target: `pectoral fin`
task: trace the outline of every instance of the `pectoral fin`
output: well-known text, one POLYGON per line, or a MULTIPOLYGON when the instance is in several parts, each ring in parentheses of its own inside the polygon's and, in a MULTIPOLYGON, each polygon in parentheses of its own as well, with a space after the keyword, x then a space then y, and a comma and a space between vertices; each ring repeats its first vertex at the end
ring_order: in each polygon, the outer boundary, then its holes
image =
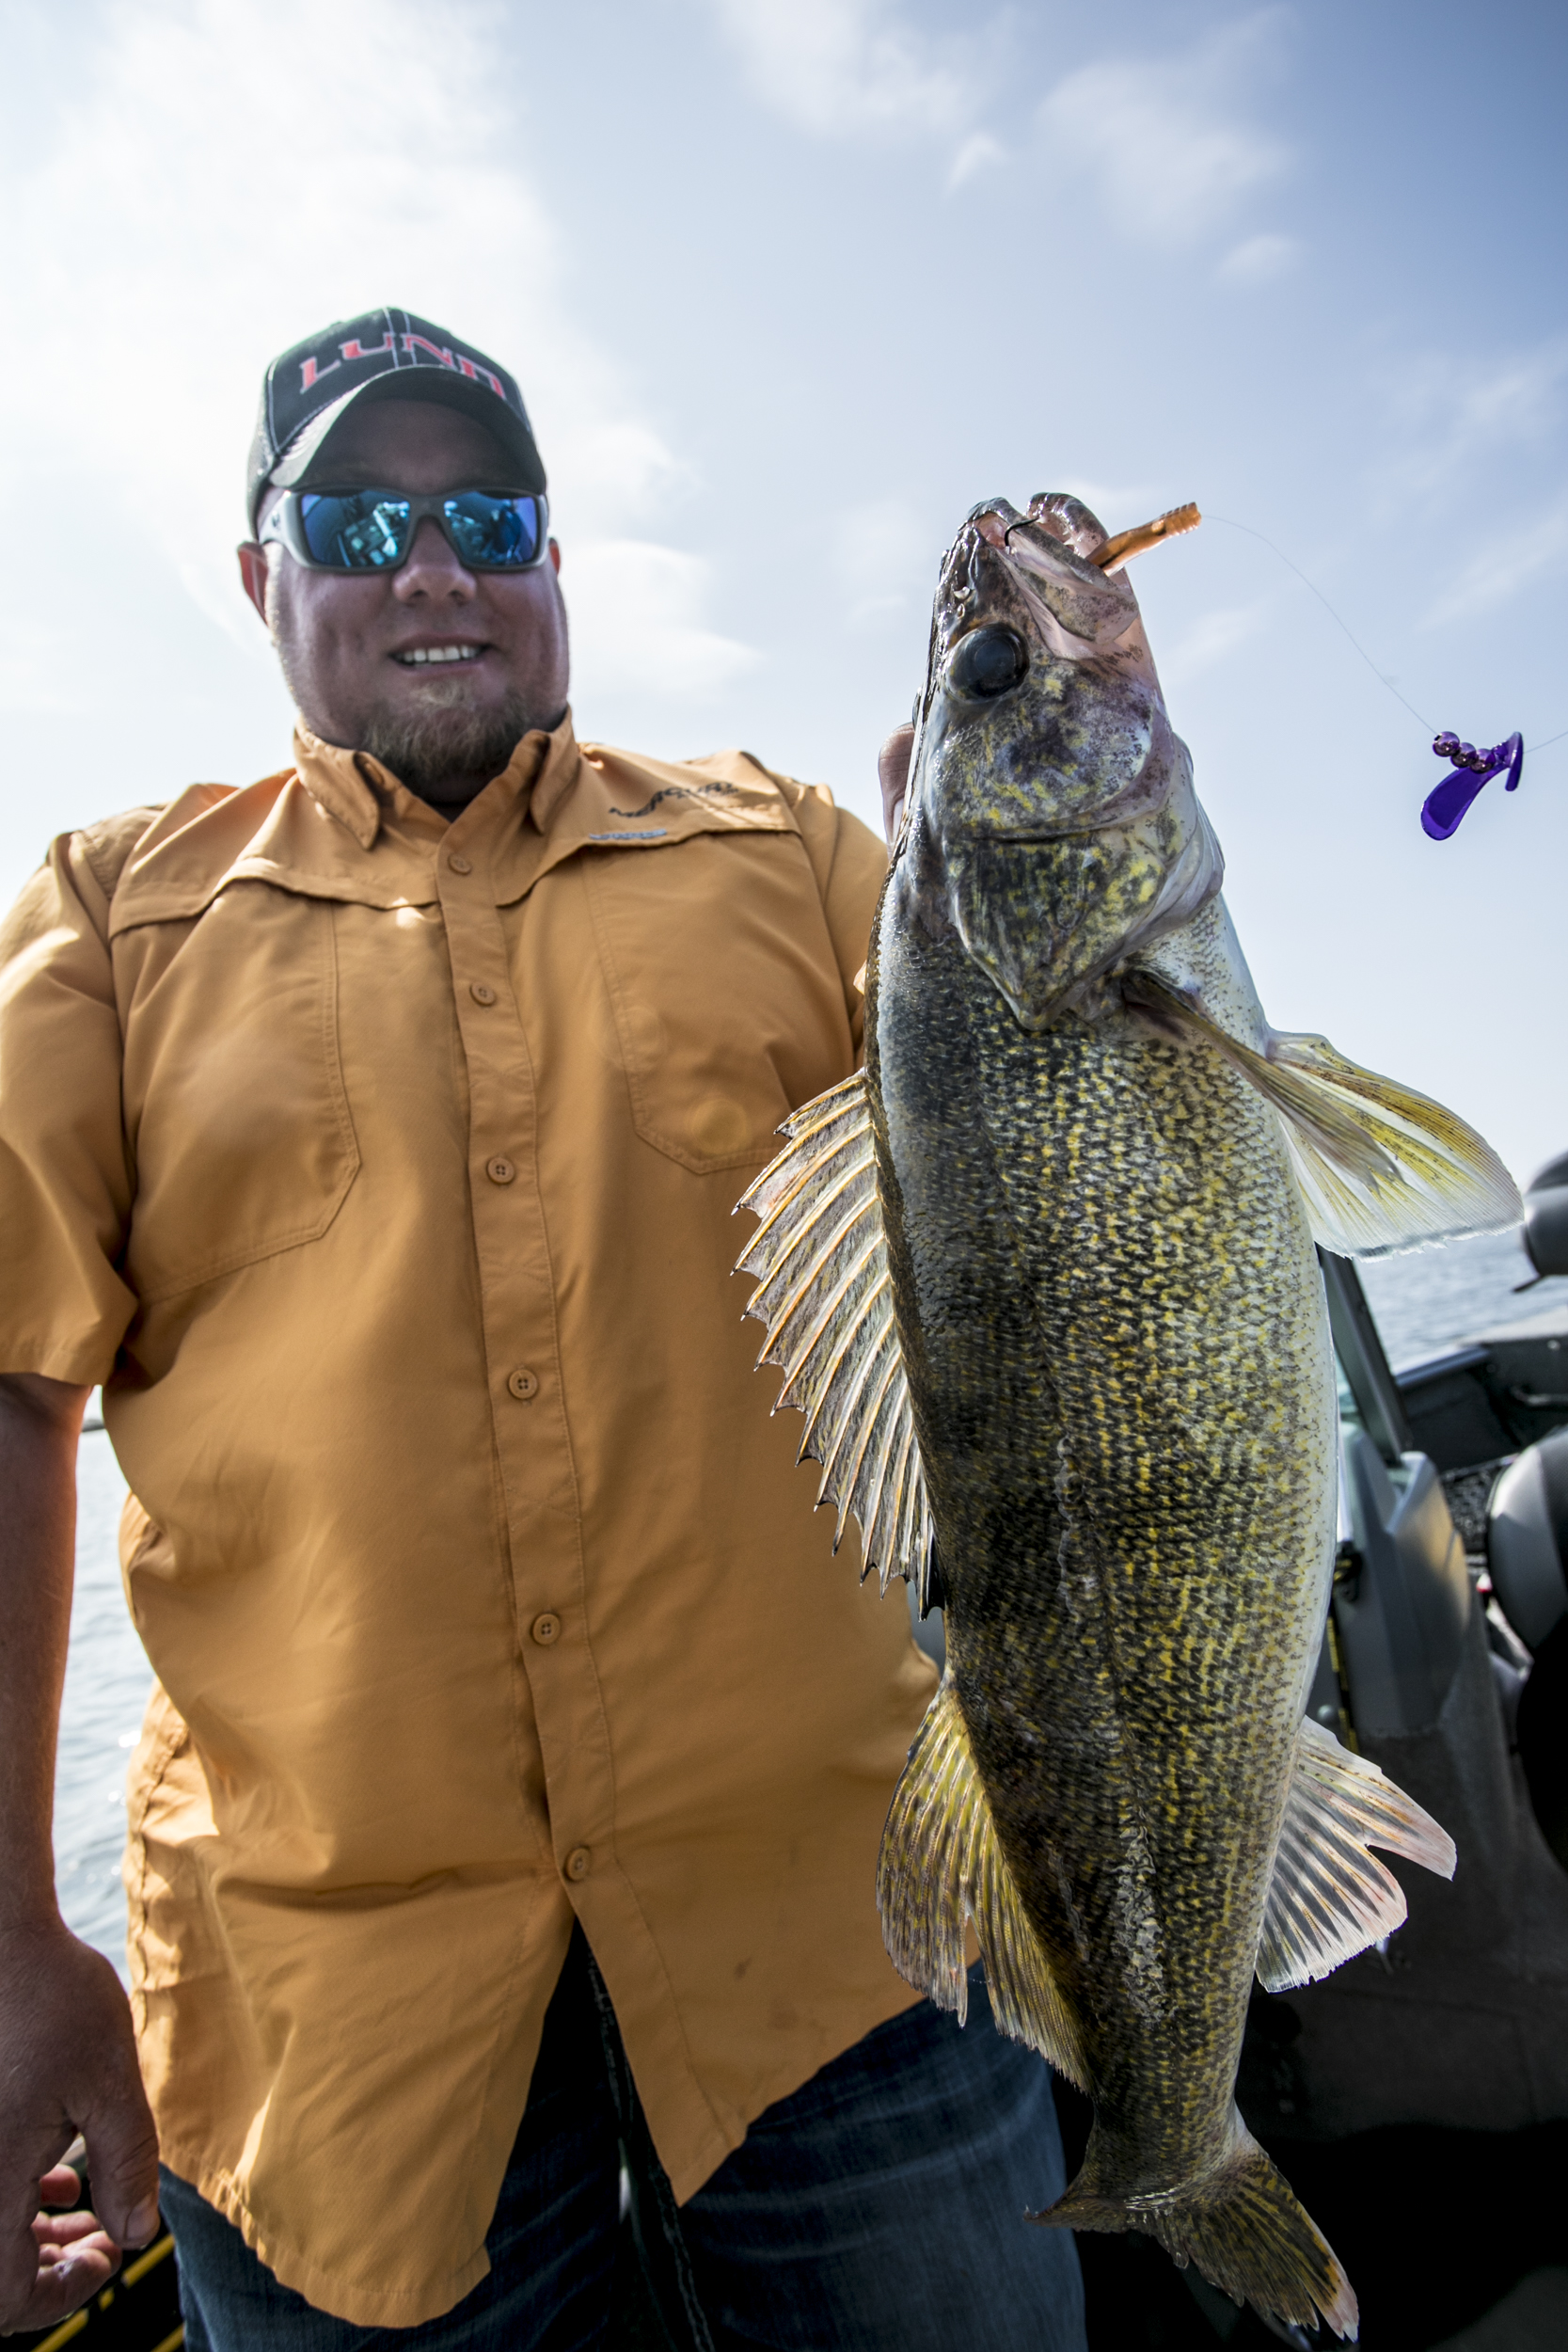
POLYGON ((1085 2076, 1073 2020, 1061 1998, 1001 1848, 952 1678, 946 1676, 924 1720, 893 1798, 879 1861, 877 1894, 886 1948, 902 1975, 939 2006, 967 2019, 966 1925, 973 1921, 982 1955, 993 2020, 1000 2030, 1036 2049, 1056 2069, 1083 2086, 1085 2076))
POLYGON ((851 1512, 861 1527, 864 1570, 879 1569, 883 1592, 895 1573, 915 1583, 922 1614, 928 1604, 925 1569, 932 1552, 930 1518, 895 1317, 863 1073, 855 1074, 794 1114, 780 1130, 791 1140, 737 1203, 764 1220, 736 1267, 763 1278, 745 1312, 766 1323, 766 1338, 757 1362, 782 1366, 785 1375, 775 1407, 792 1406, 807 1415, 799 1458, 814 1458, 824 1466, 817 1500, 836 1503, 835 1551, 851 1512))
POLYGON ((1239 1041, 1154 974, 1140 969, 1124 979, 1126 996, 1178 1030, 1203 1038, 1255 1086, 1279 1115, 1317 1241, 1331 1251, 1354 1256, 1384 1255, 1470 1232, 1503 1230, 1521 1221, 1522 1207, 1514 1182, 1495 1152, 1468 1124, 1425 1096, 1352 1063, 1321 1037, 1270 1033, 1265 1054, 1239 1041))
POLYGON ((1267 1991, 1277 1992, 1316 1980, 1403 1924, 1407 1899, 1393 1874, 1367 1850, 1373 1843, 1450 1879, 1457 1862, 1453 1843, 1441 1827, 1368 1759, 1352 1754, 1327 1730, 1306 1719, 1300 1726, 1295 1765, 1259 1942, 1256 1974, 1267 1991))

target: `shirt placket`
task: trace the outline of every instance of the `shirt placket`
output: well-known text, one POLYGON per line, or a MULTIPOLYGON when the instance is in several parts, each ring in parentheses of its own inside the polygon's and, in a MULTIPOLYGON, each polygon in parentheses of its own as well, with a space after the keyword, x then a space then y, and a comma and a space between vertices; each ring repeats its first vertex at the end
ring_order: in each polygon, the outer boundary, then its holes
POLYGON ((538 1175, 537 1110, 531 1058, 515 998, 486 851, 496 825, 472 811, 456 822, 437 856, 438 886, 449 945, 456 1017, 469 1077, 468 1177, 492 1420, 504 1495, 517 1640, 529 1682, 544 1766, 556 1867, 573 1898, 589 1898, 592 1880, 613 1863, 613 1801, 608 1734, 588 1634, 579 1507, 565 1409, 547 1230, 538 1175))

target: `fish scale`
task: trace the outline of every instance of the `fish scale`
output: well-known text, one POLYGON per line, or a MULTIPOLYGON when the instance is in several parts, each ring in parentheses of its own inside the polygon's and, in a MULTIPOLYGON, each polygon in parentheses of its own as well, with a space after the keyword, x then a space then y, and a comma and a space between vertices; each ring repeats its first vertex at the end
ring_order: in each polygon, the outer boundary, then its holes
POLYGON ((1126 1015, 1030 1036, 1009 1018, 994 989, 949 945, 943 972, 911 992, 926 1015, 912 1050, 949 1073, 949 1117, 990 1146, 954 1168, 944 1135, 915 1136, 897 1059, 910 1027, 879 1018, 879 945, 868 971, 868 1074, 901 1132, 883 1151, 957 1178, 921 1201, 928 1231, 911 1233, 907 1200, 888 1210, 888 1248, 943 1571, 952 1677, 1025 1909, 1065 1991, 1100 2026, 1086 2041, 1091 2095, 1111 2132, 1121 2113, 1156 2105, 1170 2122, 1119 2187, 1135 2194, 1174 2164, 1190 2170, 1205 2161, 1227 2103, 1269 1861, 1278 1834, 1302 1695, 1326 1597, 1333 1541, 1332 1383, 1309 1234, 1273 1115, 1214 1053, 1164 1044, 1126 1015), (1118 1982, 1096 1965, 1101 1946, 1130 1947, 1117 1919, 1133 1826, 1146 1847, 1137 1900, 1153 1930, 1143 1965, 1118 1982), (987 1252, 966 1210, 986 1163, 1008 1215, 1004 1247, 987 1252), (1278 1694, 1263 1715, 1238 1697, 1238 1655, 1264 1645, 1279 1670, 1244 1687, 1278 1694), (1249 1311, 1225 1351, 1214 1348, 1214 1282, 1239 1289, 1249 1311), (968 1328, 959 1336, 942 1251, 956 1233, 968 1328), (1202 1933, 1184 1931, 1186 1880, 1196 1871, 1202 1933), (1286 1401, 1301 1390, 1316 1400, 1310 1433, 1286 1401), (1273 1748, 1274 1771, 1258 1770, 1259 1740, 1273 1748))
POLYGON ((1438 1824, 1303 1712, 1332 1575, 1337 1468, 1333 1361, 1314 1242, 1355 1252, 1505 1225, 1520 1214, 1512 1179, 1464 1121, 1311 1039, 1268 1028, 1218 891, 1224 865, 1168 718, 1130 585, 1095 565, 1104 529, 1068 496, 975 509, 942 563, 908 803, 867 959, 866 1069, 785 1122, 786 1147, 743 1200, 763 1220, 740 1264, 762 1279, 752 1302, 831 1502, 860 1520, 865 1567, 945 1608, 948 1666, 891 1804, 876 1886, 888 1950, 912 1984, 966 2016, 965 1928, 978 1937, 993 2018, 1087 2090, 1096 2112, 1081 2172, 1042 2222, 1143 2231, 1273 2318, 1355 2332, 1355 2298, 1334 2255, 1235 2109, 1234 2080, 1253 1971, 1273 1990, 1312 1979, 1401 1924, 1405 1899, 1374 1844, 1451 1875, 1454 1849, 1438 1824))

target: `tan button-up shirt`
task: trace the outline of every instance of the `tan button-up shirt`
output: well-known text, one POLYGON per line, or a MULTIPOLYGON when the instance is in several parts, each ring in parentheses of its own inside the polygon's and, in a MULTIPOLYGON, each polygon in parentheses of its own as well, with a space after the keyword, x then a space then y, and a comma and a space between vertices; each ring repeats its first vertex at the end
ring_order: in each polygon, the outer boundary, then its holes
POLYGON ((780 1415, 730 1268, 751 1225, 730 1214, 786 1112, 847 1073, 858 1051, 861 967, 883 853, 858 822, 738 752, 676 767, 576 744, 569 723, 524 739, 508 768, 451 827, 370 760, 298 737, 297 768, 239 791, 210 786, 60 841, 0 936, 0 1369, 105 1384, 105 1418, 134 1495, 125 1531, 126 1591, 160 1680, 132 1770, 128 1866, 134 2008, 166 2161, 232 2218, 283 2282, 358 2325, 409 2325, 448 2309, 485 2272, 484 2239, 575 1912, 603 1966, 657 2143, 680 2197, 693 2193, 763 2108, 913 1997, 884 1958, 874 1904, 875 1852, 891 1789, 932 1685, 898 1594, 883 1604, 813 1511, 816 1472, 794 1467, 800 1421, 780 1415))

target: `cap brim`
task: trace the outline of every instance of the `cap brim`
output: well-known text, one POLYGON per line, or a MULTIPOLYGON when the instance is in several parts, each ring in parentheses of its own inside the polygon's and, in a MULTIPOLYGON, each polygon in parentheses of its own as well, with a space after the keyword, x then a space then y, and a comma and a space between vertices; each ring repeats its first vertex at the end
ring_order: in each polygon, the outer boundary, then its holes
POLYGON ((503 454, 507 486, 542 495, 548 485, 532 435, 489 388, 434 368, 415 368, 382 374, 354 389, 317 413, 288 446, 257 493, 258 505, 269 487, 297 487, 321 458, 333 433, 349 410, 365 403, 393 399, 424 401, 449 407, 472 419, 489 432, 503 454))

